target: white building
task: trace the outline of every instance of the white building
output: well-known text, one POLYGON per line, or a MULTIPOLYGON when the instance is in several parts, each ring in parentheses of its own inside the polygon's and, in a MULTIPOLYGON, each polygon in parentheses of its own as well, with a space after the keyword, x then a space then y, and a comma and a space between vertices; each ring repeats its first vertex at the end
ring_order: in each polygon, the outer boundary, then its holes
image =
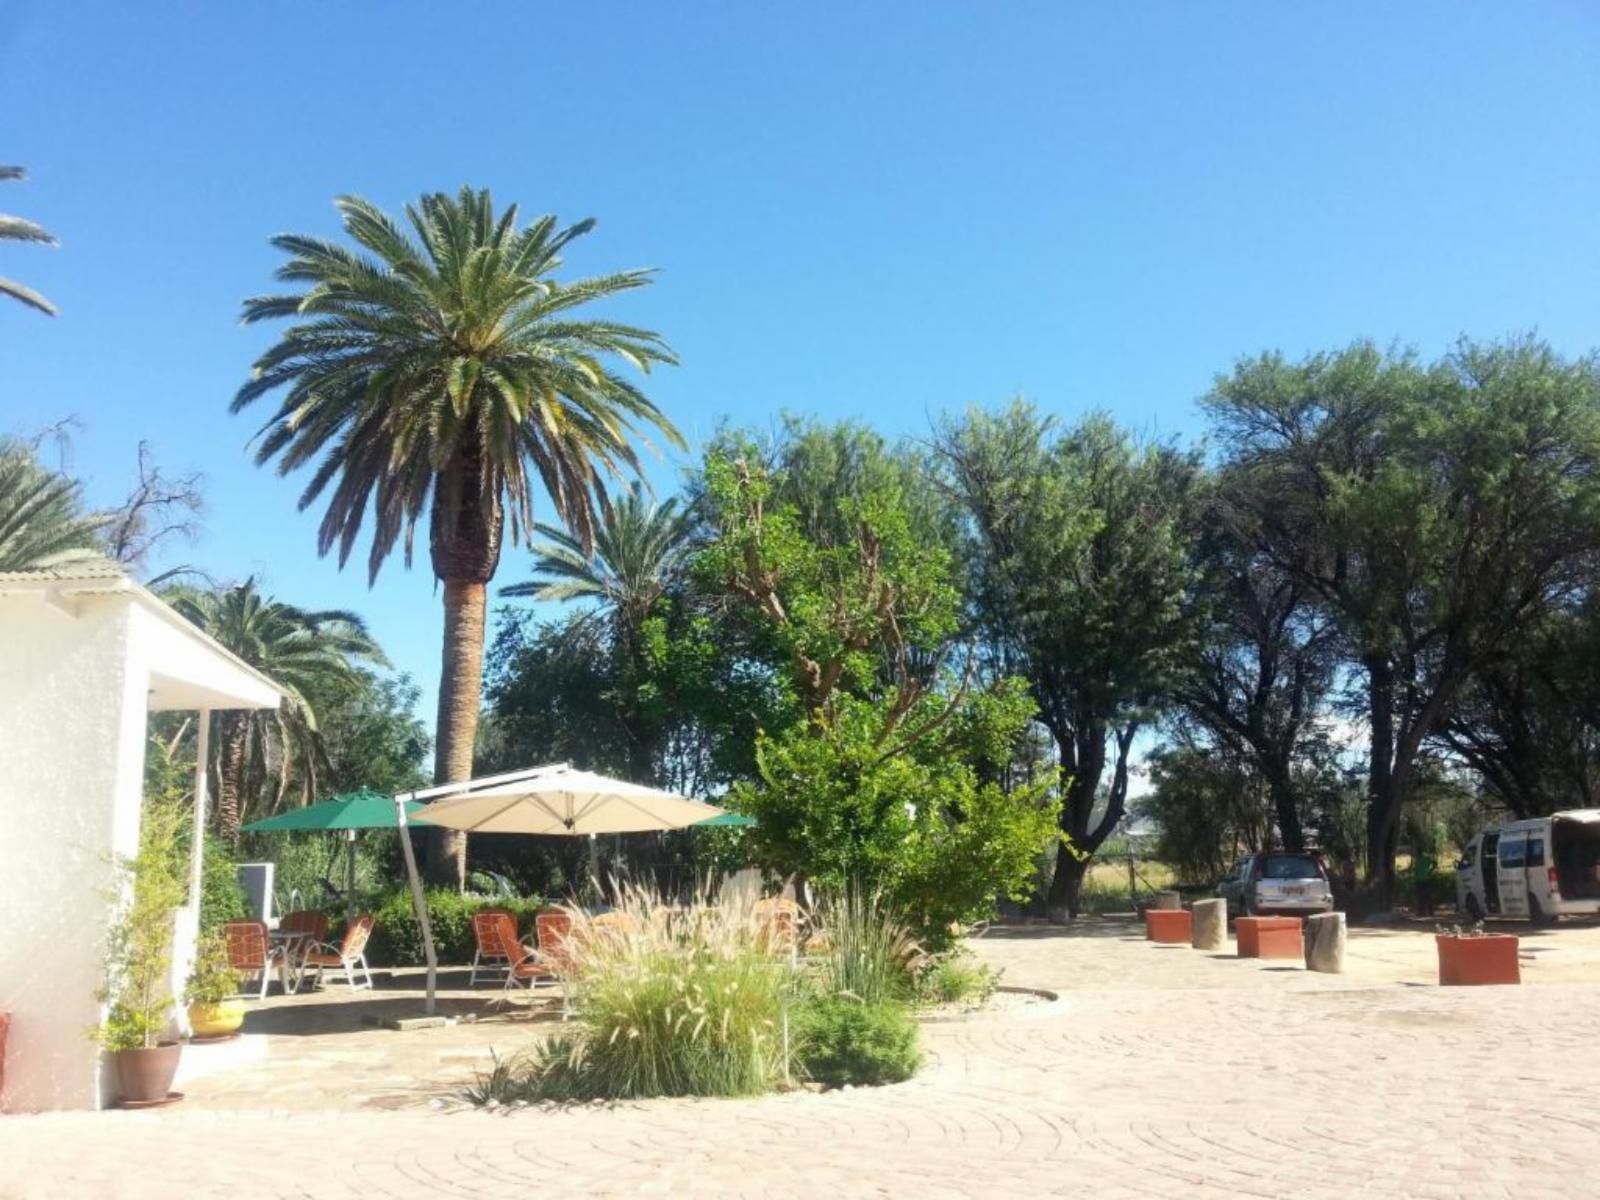
MULTIPOLYGON (((99 1022, 103 943, 109 920, 113 856, 136 851, 149 712, 195 710, 203 732, 209 710, 276 708, 281 694, 276 684, 210 639, 110 562, 98 561, 0 575, 0 1012, 10 1013, 0 1109, 97 1108, 114 1097, 114 1072, 87 1034, 99 1022)), ((195 838, 189 906, 178 914, 174 975, 180 983, 192 958, 199 892, 201 838, 195 838)), ((204 770, 196 771, 196 825, 204 820, 204 770)))

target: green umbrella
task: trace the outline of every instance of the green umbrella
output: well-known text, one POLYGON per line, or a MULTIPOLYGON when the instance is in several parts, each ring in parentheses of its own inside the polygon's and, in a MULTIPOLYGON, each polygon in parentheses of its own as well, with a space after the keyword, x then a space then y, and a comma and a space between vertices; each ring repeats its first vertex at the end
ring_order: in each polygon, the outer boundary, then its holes
MULTIPOLYGON (((245 831, 258 832, 346 830, 348 847, 346 878, 347 919, 353 916, 356 829, 398 828, 395 802, 391 796, 367 789, 339 795, 315 804, 288 811, 244 826, 245 831)), ((427 825, 427 821, 420 817, 413 818, 410 814, 424 808, 424 804, 413 802, 407 805, 408 824, 427 825)))
POLYGON ((750 816, 733 812, 725 812, 717 816, 697 823, 695 827, 749 827, 757 825, 757 820, 750 816))
MULTIPOLYGON (((245 826, 243 831, 260 832, 327 830, 348 830, 397 827, 397 817, 393 796, 368 790, 362 790, 336 796, 312 805, 290 810, 245 826)), ((412 802, 407 805, 408 824, 428 824, 424 818, 410 816, 426 807, 421 802, 412 802)))

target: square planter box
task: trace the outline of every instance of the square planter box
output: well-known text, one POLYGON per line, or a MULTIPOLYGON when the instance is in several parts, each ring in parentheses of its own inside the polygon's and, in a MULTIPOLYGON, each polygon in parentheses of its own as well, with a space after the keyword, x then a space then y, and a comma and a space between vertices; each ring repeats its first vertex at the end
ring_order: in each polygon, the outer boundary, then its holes
POLYGON ((1237 953, 1240 958, 1303 959, 1302 921, 1297 917, 1254 917, 1242 916, 1236 920, 1237 953))
POLYGON ((1192 916, 1188 910, 1147 909, 1144 914, 1148 941, 1164 944, 1190 944, 1192 916))
POLYGON ((1436 936, 1440 986, 1520 984, 1520 967, 1518 957, 1519 938, 1513 935, 1495 935, 1468 937, 1441 934, 1436 936))

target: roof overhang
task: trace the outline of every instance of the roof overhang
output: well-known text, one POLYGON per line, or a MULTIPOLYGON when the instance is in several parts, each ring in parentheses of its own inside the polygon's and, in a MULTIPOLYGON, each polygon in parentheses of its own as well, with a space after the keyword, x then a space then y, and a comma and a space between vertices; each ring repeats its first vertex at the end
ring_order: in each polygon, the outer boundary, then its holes
POLYGON ((0 596, 32 597, 72 620, 92 606, 114 603, 128 604, 132 610, 130 635, 141 660, 147 665, 150 679, 148 706, 151 711, 210 709, 274 709, 286 693, 279 684, 219 644, 143 586, 117 571, 92 564, 80 575, 65 567, 51 571, 11 573, 0 577, 0 596))

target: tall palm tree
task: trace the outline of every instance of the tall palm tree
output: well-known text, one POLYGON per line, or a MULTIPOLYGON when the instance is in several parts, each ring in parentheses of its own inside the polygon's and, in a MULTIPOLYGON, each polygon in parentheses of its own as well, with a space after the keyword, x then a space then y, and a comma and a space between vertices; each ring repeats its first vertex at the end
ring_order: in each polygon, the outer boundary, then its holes
POLYGON ((232 652, 279 683, 287 694, 276 711, 232 711, 219 714, 216 758, 218 781, 217 830, 227 841, 236 841, 250 799, 262 793, 272 761, 277 761, 277 787, 270 807, 281 805, 292 779, 298 780, 302 803, 315 799, 319 775, 328 765, 316 714, 309 697, 362 683, 360 664, 387 665, 384 656, 358 616, 345 610, 307 611, 261 594, 252 578, 239 585, 215 590, 177 593, 173 607, 232 652))
POLYGON ((104 515, 82 513, 77 483, 67 477, 43 468, 29 444, 13 439, 0 439, 0 572, 50 566, 97 555, 101 544, 100 532, 107 519, 104 515))
MULTIPOLYGON (((596 602, 593 614, 611 624, 613 653, 621 657, 635 679, 643 673, 642 625, 681 574, 690 546, 692 523, 675 497, 658 504, 648 502, 638 482, 603 515, 589 550, 572 533, 540 523, 534 531, 546 540, 532 544, 534 578, 502 588, 502 595, 556 602, 587 600, 596 602)), ((630 734, 629 771, 636 782, 653 783, 653 741, 643 713, 625 700, 624 707, 629 709, 624 722, 630 734)))
MULTIPOLYGON (((0 241, 18 241, 49 245, 56 245, 55 237, 36 224, 25 219, 0 213, 0 241)), ((0 277, 0 294, 9 296, 48 315, 55 315, 56 308, 41 295, 20 283, 0 277)), ((25 180, 26 171, 18 166, 0 165, 0 182, 25 180)))
MULTIPOLYGON (((276 276, 305 290, 247 300, 244 320, 293 319, 233 401, 234 412, 281 388, 279 406, 263 427, 257 462, 276 460, 281 474, 320 460, 299 502, 305 509, 333 485, 319 530, 319 551, 347 560, 371 508, 374 530, 366 563, 372 579, 403 536, 408 565, 417 524, 427 516, 432 567, 443 585, 444 631, 435 774, 440 783, 470 778, 480 700, 486 589, 497 568, 507 517, 514 542, 533 529, 535 491, 542 486, 558 519, 587 547, 606 503, 605 477, 639 466, 631 440, 644 426, 683 444, 670 422, 636 386, 611 369, 615 358, 642 370, 676 360, 658 334, 608 319, 575 319, 573 309, 649 283, 649 271, 629 271, 562 283, 552 278, 567 244, 594 227, 591 219, 561 229, 548 215, 519 230, 515 205, 497 216, 488 192, 463 189, 454 197, 431 193, 405 210, 410 233, 368 201, 348 196, 336 202, 354 249, 308 237, 282 234, 272 242, 290 257, 276 276)), ((465 873, 465 836, 436 829, 428 862, 433 879, 461 886, 465 873)))

